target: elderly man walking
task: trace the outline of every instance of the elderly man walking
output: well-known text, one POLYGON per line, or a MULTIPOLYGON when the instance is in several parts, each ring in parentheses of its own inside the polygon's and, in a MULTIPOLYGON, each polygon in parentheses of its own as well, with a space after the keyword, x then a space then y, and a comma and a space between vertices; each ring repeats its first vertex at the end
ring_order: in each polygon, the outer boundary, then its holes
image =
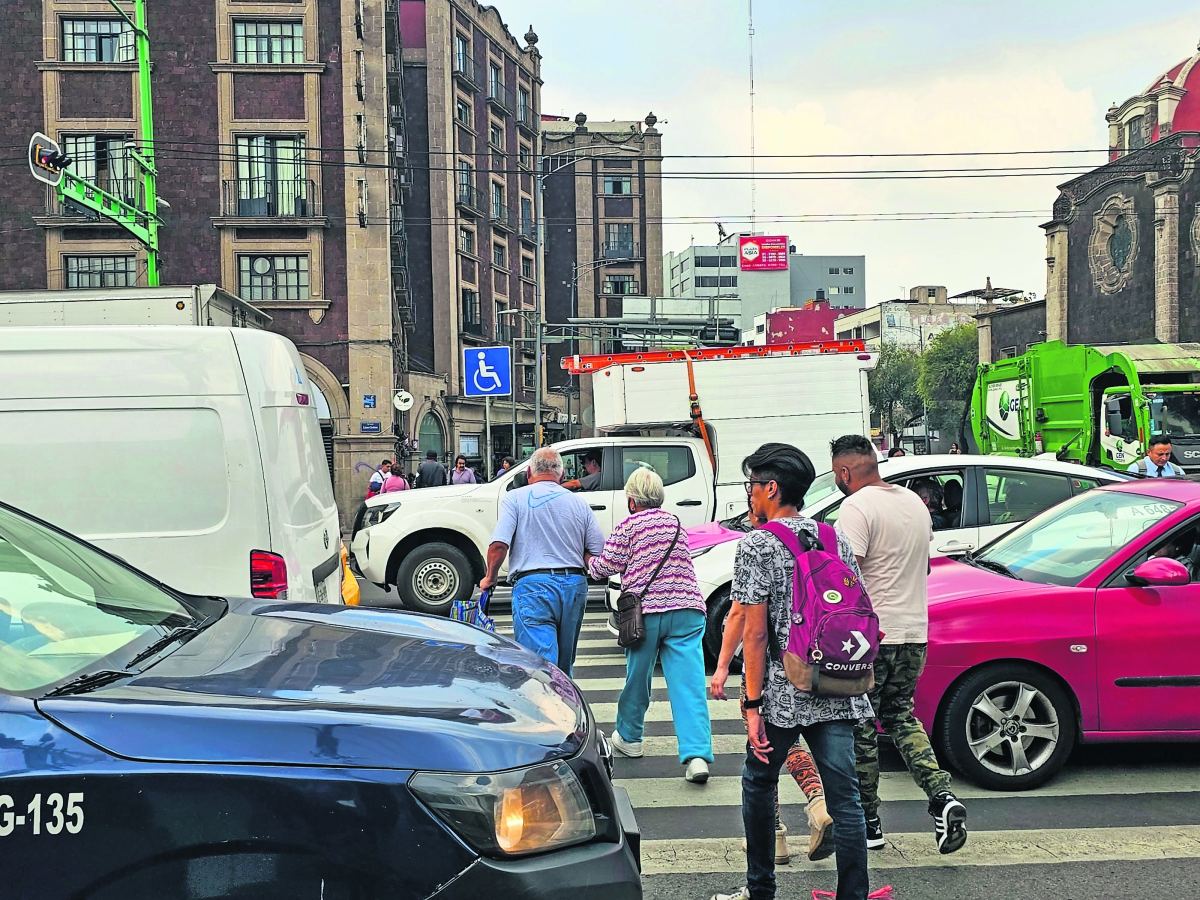
POLYGON ((509 557, 509 580, 513 587, 512 606, 516 641, 570 674, 587 601, 585 553, 599 557, 604 548, 604 537, 587 501, 562 487, 563 465, 560 453, 550 448, 540 448, 531 456, 528 485, 506 493, 487 555, 487 571, 479 586, 486 590, 497 584, 499 567, 509 557))

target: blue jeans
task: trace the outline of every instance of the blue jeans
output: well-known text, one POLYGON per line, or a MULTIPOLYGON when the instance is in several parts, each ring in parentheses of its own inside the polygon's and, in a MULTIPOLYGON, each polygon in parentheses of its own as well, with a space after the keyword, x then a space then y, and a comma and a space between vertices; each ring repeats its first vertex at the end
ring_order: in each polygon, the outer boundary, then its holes
POLYGON ((512 603, 515 638, 518 643, 556 665, 570 677, 587 601, 587 580, 581 575, 534 574, 520 578, 512 588, 512 603))
POLYGON ((788 752, 801 733, 806 739, 823 781, 828 812, 833 820, 838 878, 836 900, 866 900, 869 890, 865 820, 859 797, 854 744, 856 721, 837 720, 804 727, 781 728, 765 721, 766 736, 770 746, 769 763, 763 764, 748 748, 742 778, 742 814, 747 843, 747 880, 752 900, 774 900, 776 886, 774 857, 775 837, 775 800, 779 774, 788 752))
POLYGON ((656 660, 661 658, 668 689, 681 764, 698 757, 713 763, 711 728, 706 697, 706 679, 701 641, 705 626, 705 615, 698 610, 675 610, 644 615, 646 636, 640 643, 627 649, 627 679, 618 701, 616 728, 624 740, 633 742, 642 741, 645 715, 651 698, 652 679, 656 660))

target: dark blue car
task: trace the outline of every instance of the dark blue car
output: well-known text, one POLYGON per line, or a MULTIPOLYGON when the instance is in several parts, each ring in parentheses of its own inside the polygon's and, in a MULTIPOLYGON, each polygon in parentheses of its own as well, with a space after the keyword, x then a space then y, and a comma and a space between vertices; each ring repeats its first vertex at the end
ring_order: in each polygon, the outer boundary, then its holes
POLYGON ((347 900, 414 898, 641 898, 637 828, 627 797, 610 782, 611 755, 575 685, 556 668, 504 638, 441 618, 356 608, 193 597, 180 594, 85 543, 0 503, 0 847, 2 896, 11 900, 213 898, 347 900))

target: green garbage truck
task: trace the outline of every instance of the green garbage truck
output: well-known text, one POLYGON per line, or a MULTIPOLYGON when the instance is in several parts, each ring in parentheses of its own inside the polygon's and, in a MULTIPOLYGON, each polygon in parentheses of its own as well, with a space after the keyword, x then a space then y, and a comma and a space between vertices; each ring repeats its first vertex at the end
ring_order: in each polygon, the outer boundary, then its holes
POLYGON ((1174 461, 1188 472, 1200 472, 1200 343, 1102 346, 1067 345, 1060 341, 1049 341, 1030 348, 1025 354, 980 366, 969 405, 971 436, 978 452, 1027 457, 1050 451, 1060 459, 1123 470, 1144 456, 1148 438, 1170 436, 1174 461))

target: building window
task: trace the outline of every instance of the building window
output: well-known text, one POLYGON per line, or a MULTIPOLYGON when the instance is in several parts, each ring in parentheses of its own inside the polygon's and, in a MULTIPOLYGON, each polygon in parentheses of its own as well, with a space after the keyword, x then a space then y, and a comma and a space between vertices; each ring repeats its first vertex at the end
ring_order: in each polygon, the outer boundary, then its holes
POLYGON ((695 276, 695 284, 697 288, 737 287, 737 276, 714 276, 695 276))
POLYGON ((118 19, 87 20, 79 19, 63 19, 62 24, 62 60, 70 62, 126 62, 135 60, 134 34, 125 21, 118 19))
POLYGON ((632 176, 604 175, 604 193, 608 195, 627 195, 632 193, 632 176))
POLYGON ((841 293, 845 295, 846 294, 854 294, 856 289, 852 286, 843 286, 841 289, 841 293))
POLYGON ((459 97, 456 101, 456 117, 458 121, 468 126, 472 124, 472 109, 470 103, 459 97))
POLYGON ((1146 138, 1144 130, 1145 120, 1145 116, 1139 115, 1130 119, 1126 126, 1126 148, 1130 150, 1140 149, 1146 146, 1146 138))
POLYGON ((135 166, 129 158, 124 146, 131 136, 121 135, 94 134, 65 136, 61 142, 64 151, 73 161, 70 171, 80 178, 130 203, 136 203, 140 185, 135 166))
POLYGON ((462 328, 465 333, 479 335, 483 334, 479 296, 478 292, 474 290, 463 288, 461 293, 462 303, 461 311, 462 317, 462 328))
POLYGON ((506 246, 501 243, 494 243, 492 261, 494 267, 501 268, 506 268, 506 246))
POLYGON ((633 275, 610 275, 605 278, 604 284, 603 293, 613 295, 629 295, 638 293, 638 285, 633 275))
POLYGON ((309 215, 308 205, 313 193, 305 177, 304 140, 301 135, 277 136, 260 135, 237 137, 236 143, 237 180, 236 185, 236 213, 240 216, 292 217, 309 215))
POLYGON ((854 267, 848 267, 846 268, 842 268, 842 275, 854 275, 854 267))
POLYGON ((830 267, 828 270, 828 274, 833 275, 839 275, 839 267, 830 267))
POLYGON ((533 165, 532 150, 529 145, 521 144, 519 147, 519 164, 522 168, 531 169, 533 165))
POLYGON ((536 385, 536 368, 532 365, 525 365, 523 368, 523 385, 526 390, 534 390, 536 385))
POLYGON ((495 148, 503 150, 504 146, 504 130, 502 125, 492 122, 489 126, 489 143, 495 148))
POLYGON ((489 96, 497 98, 501 96, 503 84, 501 67, 494 63, 489 63, 489 96))
POLYGON ((937 293, 936 288, 927 288, 927 299, 936 299, 937 293))
POLYGON ((611 259, 620 258, 631 258, 635 257, 634 232, 634 227, 632 223, 605 223, 605 243, 603 249, 603 257, 611 259))
POLYGON ((1011 346, 1000 349, 1000 358, 1003 359, 1015 358, 1017 354, 1017 350, 1016 346, 1011 346))
POLYGON ((520 87, 518 90, 518 107, 519 121, 528 124, 532 123, 531 94, 526 88, 520 87))
POLYGON ((238 63, 269 64, 296 64, 305 62, 303 30, 303 24, 299 22, 267 21, 234 21, 234 61, 238 63))
POLYGON ((310 296, 309 271, 309 259, 307 255, 243 255, 238 257, 239 271, 239 293, 242 299, 253 303, 267 301, 297 301, 308 300, 310 296))
POLYGON ((475 251, 475 233, 471 228, 460 227, 459 232, 459 248, 462 252, 473 255, 475 251))
POLYGON ((756 323, 755 328, 757 334, 765 334, 765 323, 756 323))
POLYGON ((136 285, 136 256, 67 256, 64 260, 66 288, 87 288, 128 287, 136 285))
POLYGON ((458 196, 458 201, 478 209, 478 204, 474 184, 475 175, 473 167, 470 163, 460 160, 457 164, 458 196))
POLYGON ((505 196, 505 190, 503 185, 492 181, 491 190, 492 209, 493 215, 498 215, 504 210, 505 204, 504 200, 505 196))
POLYGON ((533 260, 531 257, 523 256, 521 258, 521 277, 528 279, 533 279, 533 260))

